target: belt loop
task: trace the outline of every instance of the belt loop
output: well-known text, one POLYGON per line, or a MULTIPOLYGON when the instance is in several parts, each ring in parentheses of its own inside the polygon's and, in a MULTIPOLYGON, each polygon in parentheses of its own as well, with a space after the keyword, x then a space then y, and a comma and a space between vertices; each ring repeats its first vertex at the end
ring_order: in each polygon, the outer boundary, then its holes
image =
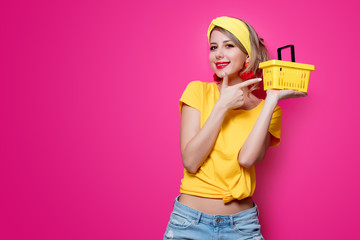
POLYGON ((230 217, 230 225, 231 227, 234 226, 233 216, 232 215, 228 216, 230 217))
POLYGON ((197 218, 195 222, 197 224, 199 224, 201 217, 202 213, 199 211, 197 218))

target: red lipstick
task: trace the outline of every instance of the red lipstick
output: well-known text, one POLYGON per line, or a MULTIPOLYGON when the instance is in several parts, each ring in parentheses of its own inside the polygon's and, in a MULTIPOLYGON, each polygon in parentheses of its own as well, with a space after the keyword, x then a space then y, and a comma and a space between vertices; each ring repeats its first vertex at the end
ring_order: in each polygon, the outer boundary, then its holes
POLYGON ((218 69, 222 69, 229 65, 230 62, 217 62, 215 63, 216 65, 217 70, 218 69))

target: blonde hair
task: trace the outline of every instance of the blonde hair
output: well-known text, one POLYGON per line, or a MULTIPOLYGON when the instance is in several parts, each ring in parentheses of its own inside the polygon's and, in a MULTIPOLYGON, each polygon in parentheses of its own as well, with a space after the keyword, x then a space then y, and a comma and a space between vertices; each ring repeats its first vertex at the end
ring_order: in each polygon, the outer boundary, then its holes
MULTIPOLYGON (((255 76, 258 77, 262 76, 262 71, 259 67, 259 63, 269 60, 269 54, 267 49, 262 38, 260 38, 254 28, 250 24, 245 21, 238 19, 244 23, 247 27, 249 31, 250 42, 251 46, 251 53, 252 57, 250 58, 249 65, 240 72, 240 74, 247 72, 254 72, 255 76)), ((228 36, 241 51, 248 55, 248 54, 245 48, 235 36, 231 33, 225 29, 216 25, 212 31, 216 30, 221 32, 228 36)), ((257 83, 250 88, 249 93, 250 93, 259 87, 257 83)), ((222 81, 219 77, 216 81, 222 81)))

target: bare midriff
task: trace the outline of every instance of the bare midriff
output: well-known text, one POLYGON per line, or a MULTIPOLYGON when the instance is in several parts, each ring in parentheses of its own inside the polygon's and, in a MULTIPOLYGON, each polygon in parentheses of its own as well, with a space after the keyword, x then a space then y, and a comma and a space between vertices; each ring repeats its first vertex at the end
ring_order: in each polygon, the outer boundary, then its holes
POLYGON ((234 200, 228 203, 224 204, 223 199, 206 198, 185 194, 180 194, 179 202, 185 205, 204 213, 211 215, 230 215, 235 214, 253 207, 253 202, 250 197, 240 200, 234 200))

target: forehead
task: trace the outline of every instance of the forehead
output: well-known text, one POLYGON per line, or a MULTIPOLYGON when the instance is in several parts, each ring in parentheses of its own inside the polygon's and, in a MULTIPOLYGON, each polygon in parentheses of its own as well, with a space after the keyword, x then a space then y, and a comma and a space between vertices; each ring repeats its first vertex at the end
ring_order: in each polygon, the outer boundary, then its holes
POLYGON ((221 32, 217 30, 213 30, 210 36, 210 43, 214 43, 226 41, 231 41, 231 40, 228 36, 221 32))

